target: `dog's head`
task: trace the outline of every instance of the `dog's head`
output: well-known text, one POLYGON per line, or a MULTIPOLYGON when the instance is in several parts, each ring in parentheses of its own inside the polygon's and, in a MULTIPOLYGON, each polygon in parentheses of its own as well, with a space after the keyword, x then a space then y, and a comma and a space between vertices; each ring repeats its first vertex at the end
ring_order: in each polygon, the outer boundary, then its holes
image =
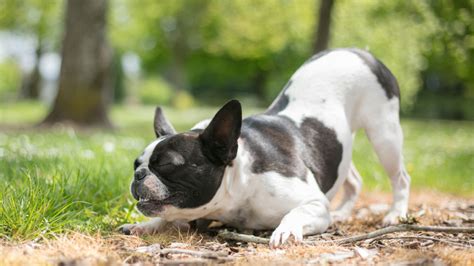
POLYGON ((219 110, 206 128, 202 129, 197 129, 182 133, 176 133, 173 127, 164 116, 162 110, 158 107, 155 112, 154 127, 157 139, 146 147, 143 153, 135 160, 134 167, 135 171, 133 181, 131 185, 131 193, 138 202, 137 207, 145 216, 158 216, 165 206, 170 205, 176 208, 196 208, 209 202, 215 195, 221 183, 226 168, 236 156, 238 147, 237 143, 240 133, 242 118, 241 104, 237 101, 233 100, 226 104, 219 110))

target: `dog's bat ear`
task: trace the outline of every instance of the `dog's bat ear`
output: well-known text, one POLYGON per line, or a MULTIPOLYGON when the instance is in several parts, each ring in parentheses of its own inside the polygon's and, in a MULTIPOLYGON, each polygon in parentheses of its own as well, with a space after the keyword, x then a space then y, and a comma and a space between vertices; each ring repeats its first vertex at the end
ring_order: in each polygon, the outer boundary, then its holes
POLYGON ((203 150, 205 155, 214 163, 227 165, 236 157, 238 147, 237 142, 240 135, 242 120, 242 110, 240 102, 236 100, 231 100, 224 105, 216 114, 205 130, 201 133, 200 138, 203 144, 203 150))
POLYGON ((158 138, 165 135, 175 134, 176 132, 172 125, 171 124, 165 117, 161 108, 162 107, 157 107, 155 111, 154 124, 154 130, 157 138, 158 138))

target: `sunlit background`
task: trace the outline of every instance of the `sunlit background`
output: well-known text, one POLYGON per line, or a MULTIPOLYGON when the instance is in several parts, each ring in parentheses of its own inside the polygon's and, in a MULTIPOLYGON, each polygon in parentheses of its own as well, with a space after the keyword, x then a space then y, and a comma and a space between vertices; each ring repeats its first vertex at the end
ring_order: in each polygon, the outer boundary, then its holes
MULTIPOLYGON (((165 112, 178 130, 185 130, 200 120, 212 116, 219 106, 231 98, 238 98, 243 103, 245 115, 262 111, 275 97, 296 69, 317 50, 316 45, 322 23, 328 22, 328 48, 357 47, 369 50, 388 66, 398 79, 401 89, 402 124, 405 135, 405 160, 416 190, 428 189, 470 197, 474 194, 474 39, 473 4, 471 0, 428 0, 410 1, 336 0, 330 8, 320 8, 326 0, 242 0, 232 1, 210 0, 111 0, 101 11, 105 16, 105 26, 101 43, 107 58, 97 62, 104 63, 107 70, 103 72, 104 115, 111 123, 95 124, 92 130, 85 118, 78 126, 71 123, 43 123, 55 104, 60 86, 60 72, 63 53, 75 55, 75 47, 64 45, 67 35, 66 16, 73 16, 78 8, 66 13, 68 1, 52 0, 0 0, 0 191, 0 213, 0 235, 10 238, 32 238, 50 232, 61 232, 69 228, 84 230, 110 229, 119 224, 140 220, 128 191, 133 161, 147 143, 153 140, 152 117, 156 105, 165 106, 165 112)), ((364 179, 366 189, 388 191, 389 182, 361 131, 357 138, 354 155, 355 162, 364 179)), ((92 95, 86 94, 76 102, 86 103, 94 99, 92 95)), ((69 75, 79 78, 93 66, 69 75)), ((71 24, 82 23, 78 20, 71 19, 71 24)), ((57 111, 55 118, 62 116, 61 111, 57 111)))
MULTIPOLYGON (((243 99, 252 105, 265 107, 272 100, 299 65, 312 55, 319 14, 319 1, 264 0, 260 1, 245 0, 233 1, 202 0, 182 1, 147 1, 116 0, 108 2, 107 33, 113 58, 111 102, 119 104, 157 104, 183 108, 206 104, 217 105, 232 97, 243 99)), ((474 46, 472 1, 437 0, 415 1, 342 1, 335 2, 331 12, 330 38, 329 47, 358 47, 368 49, 384 62, 396 75, 401 85, 403 113, 408 116, 453 119, 474 119, 474 113, 469 102, 474 99, 474 46)), ((0 97, 2 102, 35 99, 49 106, 56 94, 61 60, 61 42, 64 37, 65 1, 25 0, 1 0, 0 5, 0 97)))

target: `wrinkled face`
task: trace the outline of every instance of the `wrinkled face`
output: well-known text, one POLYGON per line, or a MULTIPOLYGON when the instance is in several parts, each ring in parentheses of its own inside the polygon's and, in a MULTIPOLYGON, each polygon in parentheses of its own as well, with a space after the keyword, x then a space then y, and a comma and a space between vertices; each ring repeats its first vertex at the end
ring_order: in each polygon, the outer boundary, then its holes
POLYGON ((135 199, 139 200, 137 207, 143 213, 148 216, 157 216, 162 209, 164 205, 172 205, 179 208, 194 208, 207 203, 211 200, 219 188, 225 169, 225 165, 213 163, 203 152, 202 143, 197 132, 190 131, 190 132, 163 137, 152 143, 136 161, 135 177, 131 187, 131 191, 135 199))
POLYGON ((241 107, 237 101, 229 101, 216 115, 207 127, 202 130, 194 130, 177 134, 158 108, 155 114, 155 132, 158 138, 148 146, 142 154, 134 161, 134 177, 131 187, 131 192, 134 198, 139 201, 137 207, 145 216, 158 216, 168 204, 177 208, 196 208, 209 202, 215 195, 221 183, 226 168, 236 156, 237 148, 237 140, 240 134, 241 118, 241 107))

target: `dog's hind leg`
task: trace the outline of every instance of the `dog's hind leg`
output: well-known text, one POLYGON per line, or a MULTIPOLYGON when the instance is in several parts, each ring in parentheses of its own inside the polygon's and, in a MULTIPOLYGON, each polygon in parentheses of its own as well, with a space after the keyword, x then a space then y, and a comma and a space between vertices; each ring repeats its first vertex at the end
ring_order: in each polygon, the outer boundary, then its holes
POLYGON ((382 222, 387 225, 397 223, 399 217, 405 217, 407 213, 409 196, 410 177, 407 172, 404 166, 402 153, 403 139, 403 135, 399 120, 398 109, 399 111, 398 100, 394 99, 383 105, 381 109, 376 112, 366 124, 365 129, 367 135, 375 150, 378 157, 386 172, 390 178, 391 182, 393 197, 393 202, 390 210, 382 222))
POLYGON ((353 208, 358 198, 362 185, 362 179, 353 162, 351 162, 350 168, 347 179, 343 183, 344 193, 343 198, 340 204, 335 211, 331 212, 332 221, 334 222, 347 220, 350 216, 353 208))

